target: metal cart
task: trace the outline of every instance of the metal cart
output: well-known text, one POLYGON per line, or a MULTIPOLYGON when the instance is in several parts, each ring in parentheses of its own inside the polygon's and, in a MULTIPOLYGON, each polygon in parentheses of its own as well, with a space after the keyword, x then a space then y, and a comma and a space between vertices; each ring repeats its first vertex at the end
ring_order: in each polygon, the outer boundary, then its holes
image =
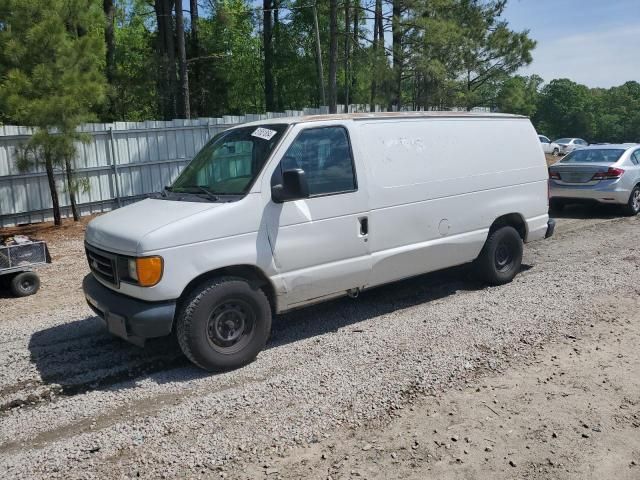
POLYGON ((35 294, 38 290, 40 286, 40 280, 37 274, 34 270, 35 267, 50 262, 46 242, 42 241, 32 241, 32 242, 6 246, 0 245, 0 284, 4 284, 16 297, 22 297, 35 294))

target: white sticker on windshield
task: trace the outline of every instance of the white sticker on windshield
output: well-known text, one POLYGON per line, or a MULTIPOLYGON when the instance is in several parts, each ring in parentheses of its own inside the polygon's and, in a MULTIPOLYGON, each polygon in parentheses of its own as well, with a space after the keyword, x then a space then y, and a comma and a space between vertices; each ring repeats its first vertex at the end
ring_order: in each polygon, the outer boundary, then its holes
POLYGON ((270 140, 277 132, 277 131, 269 129, 263 128, 258 128, 250 135, 266 140, 270 140))

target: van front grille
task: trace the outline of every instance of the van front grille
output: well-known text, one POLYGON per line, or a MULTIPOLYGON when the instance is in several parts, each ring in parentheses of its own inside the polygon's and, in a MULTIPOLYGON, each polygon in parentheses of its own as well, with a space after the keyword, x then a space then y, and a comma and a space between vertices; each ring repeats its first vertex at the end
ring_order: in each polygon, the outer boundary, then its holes
POLYGON ((117 287, 118 283, 116 264, 117 259, 115 255, 87 246, 85 246, 85 249, 89 266, 93 274, 100 279, 117 287))

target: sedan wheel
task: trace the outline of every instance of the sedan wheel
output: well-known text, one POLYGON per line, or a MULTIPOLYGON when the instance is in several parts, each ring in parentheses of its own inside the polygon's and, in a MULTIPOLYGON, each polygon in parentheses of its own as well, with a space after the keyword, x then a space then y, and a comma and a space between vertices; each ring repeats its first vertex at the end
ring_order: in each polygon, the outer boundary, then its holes
POLYGON ((560 153, 558 148, 554 148, 552 154, 555 157, 559 156, 559 152, 560 153))
POLYGON ((630 195, 629 201, 625 207, 625 210, 628 215, 633 216, 637 215, 640 211, 640 186, 636 186, 632 191, 630 195))

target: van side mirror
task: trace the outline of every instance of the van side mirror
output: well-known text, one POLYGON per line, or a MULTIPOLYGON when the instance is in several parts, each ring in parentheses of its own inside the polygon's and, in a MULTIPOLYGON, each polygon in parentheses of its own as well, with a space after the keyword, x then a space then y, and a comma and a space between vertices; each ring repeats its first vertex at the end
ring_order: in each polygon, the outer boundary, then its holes
POLYGON ((276 203, 281 203, 287 201, 309 198, 309 192, 308 185, 304 170, 298 168, 284 171, 282 174, 282 183, 273 185, 271 189, 272 195, 272 200, 276 203))

